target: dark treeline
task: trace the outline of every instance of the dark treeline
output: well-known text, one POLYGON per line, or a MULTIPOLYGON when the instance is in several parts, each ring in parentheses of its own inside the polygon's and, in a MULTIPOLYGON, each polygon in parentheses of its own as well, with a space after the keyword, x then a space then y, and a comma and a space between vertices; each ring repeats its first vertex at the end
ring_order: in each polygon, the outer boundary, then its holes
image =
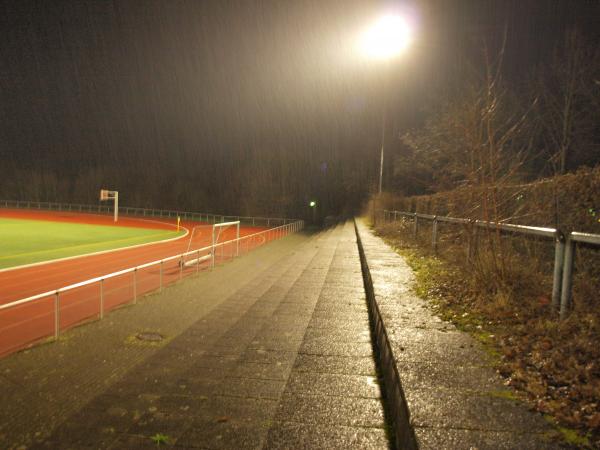
POLYGON ((526 113, 526 123, 513 130, 501 151, 527 155, 520 164, 531 175, 550 170, 541 162, 551 158, 553 170, 562 165, 558 150, 565 149, 564 169, 597 161, 597 118, 587 112, 597 106, 598 97, 581 90, 582 85, 597 93, 597 65, 588 64, 595 50, 598 2, 511 0, 421 0, 385 3, 373 0, 291 1, 93 1, 41 1, 22 0, 0 2, 0 198, 96 203, 100 187, 120 190, 124 204, 240 214, 307 216, 309 200, 318 200, 320 216, 356 211, 377 184, 383 104, 387 108, 385 188, 415 193, 450 188, 474 173, 453 167, 465 154, 486 147, 481 135, 479 143, 456 131, 462 126, 481 127, 482 121, 469 116, 486 109, 481 102, 487 85, 486 69, 498 69, 503 36, 507 36, 500 81, 494 88, 498 107, 492 122, 516 123, 526 113), (411 51, 387 66, 367 61, 354 51, 356 36, 380 11, 401 3, 419 32, 411 51), (568 89, 575 89, 567 136, 560 134, 560 101, 568 89), (570 60, 577 76, 576 88, 567 83, 570 60))
POLYGON ((347 30, 356 30, 368 12, 369 2, 333 2, 321 7, 320 2, 122 1, 18 1, 0 5, 2 67, 0 113, 1 197, 52 201, 97 202, 100 187, 119 190, 124 204, 198 210, 236 214, 305 215, 309 200, 317 199, 321 214, 354 211, 366 195, 376 170, 378 133, 368 133, 378 123, 371 106, 381 100, 373 93, 377 80, 367 66, 343 55, 347 30))
MULTIPOLYGON (((387 167, 386 180, 388 190, 408 195, 417 195, 450 190, 463 186, 497 186, 524 182, 573 171, 582 166, 593 167, 600 163, 600 3, 593 1, 504 1, 463 1, 454 3, 456 8, 447 10, 447 16, 434 16, 440 32, 429 41, 428 51, 435 53, 435 60, 446 68, 427 80, 433 86, 428 97, 419 90, 419 97, 407 95, 407 101, 413 105, 415 113, 400 117, 393 154, 394 163, 387 167)), ((433 10, 444 2, 430 1, 433 10)))

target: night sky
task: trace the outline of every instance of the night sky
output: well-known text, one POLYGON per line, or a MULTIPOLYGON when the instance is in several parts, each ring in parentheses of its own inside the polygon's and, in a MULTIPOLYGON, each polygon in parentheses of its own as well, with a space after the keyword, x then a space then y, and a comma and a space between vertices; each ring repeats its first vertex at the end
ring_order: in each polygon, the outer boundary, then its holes
POLYGON ((398 131, 423 119, 423 104, 435 102, 435 93, 461 81, 453 75, 466 56, 475 54, 484 39, 491 47, 498 46, 505 26, 509 30, 507 74, 515 78, 548 57, 568 26, 577 25, 591 39, 598 39, 599 2, 582 0, 560 1, 423 0, 410 2, 342 1, 33 1, 17 0, 0 3, 0 141, 1 163, 0 198, 96 203, 99 187, 121 190, 124 204, 240 214, 304 215, 308 199, 318 199, 323 213, 353 212, 375 187, 378 164, 382 105, 387 104, 390 119, 386 135, 393 149, 398 131), (407 13, 417 32, 414 49, 390 66, 388 89, 384 92, 384 67, 357 55, 354 45, 357 34, 380 13, 393 7, 407 13))

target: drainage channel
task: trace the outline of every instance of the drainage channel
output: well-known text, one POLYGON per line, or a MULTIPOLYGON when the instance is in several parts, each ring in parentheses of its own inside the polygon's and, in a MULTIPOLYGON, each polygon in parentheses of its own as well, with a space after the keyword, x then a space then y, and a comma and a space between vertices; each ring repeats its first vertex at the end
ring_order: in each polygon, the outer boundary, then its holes
POLYGON ((382 378, 382 390, 385 394, 384 402, 387 418, 391 422, 396 448, 410 450, 418 448, 417 441, 412 427, 410 423, 410 417, 397 367, 394 360, 390 342, 375 297, 372 279, 365 255, 362 243, 355 219, 354 221, 355 231, 368 307, 372 338, 377 369, 382 378))

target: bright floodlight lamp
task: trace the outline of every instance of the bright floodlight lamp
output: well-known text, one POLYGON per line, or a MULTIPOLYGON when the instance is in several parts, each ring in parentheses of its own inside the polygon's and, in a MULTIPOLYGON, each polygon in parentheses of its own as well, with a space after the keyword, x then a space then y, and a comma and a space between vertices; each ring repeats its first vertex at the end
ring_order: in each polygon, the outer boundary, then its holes
POLYGON ((369 28, 363 33, 361 41, 361 46, 364 53, 372 58, 385 60, 390 59, 402 53, 411 42, 412 34, 410 27, 404 18, 398 15, 385 15, 378 20, 369 28))
POLYGON ((309 206, 313 208, 316 206, 316 201, 310 201, 309 206))

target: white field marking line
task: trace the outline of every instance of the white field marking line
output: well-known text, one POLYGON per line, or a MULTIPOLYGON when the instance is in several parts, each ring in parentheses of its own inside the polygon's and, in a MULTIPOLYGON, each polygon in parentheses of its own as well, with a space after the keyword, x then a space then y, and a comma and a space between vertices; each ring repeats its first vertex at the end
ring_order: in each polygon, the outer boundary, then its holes
MULTIPOLYGON (((182 227, 186 232, 181 236, 170 238, 165 240, 157 241, 125 247, 100 251, 92 253, 84 254, 44 261, 12 267, 0 269, 0 273, 16 270, 34 267, 59 262, 80 258, 99 255, 117 251, 138 248, 153 245, 165 243, 185 238, 189 233, 189 229, 182 227)), ((165 224, 165 222, 160 222, 156 221, 156 222, 165 224)), ((168 225, 176 226, 177 225, 169 224, 168 225)))

